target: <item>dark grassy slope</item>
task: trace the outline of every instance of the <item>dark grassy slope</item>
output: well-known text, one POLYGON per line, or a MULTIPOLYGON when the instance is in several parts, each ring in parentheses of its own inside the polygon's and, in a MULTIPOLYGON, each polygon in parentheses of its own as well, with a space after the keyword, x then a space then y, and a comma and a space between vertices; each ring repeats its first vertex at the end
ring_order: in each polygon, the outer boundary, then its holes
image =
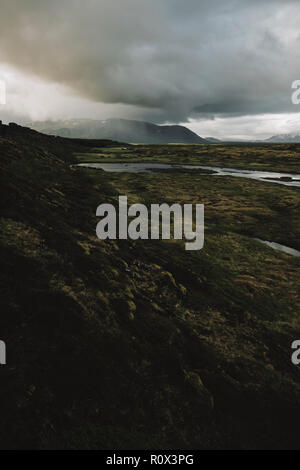
MULTIPOLYGON (((264 288, 253 297, 245 278, 238 277, 230 253, 234 239, 222 244, 209 241, 206 251, 187 254, 178 243, 101 242, 95 238, 95 209, 99 203, 115 201, 119 192, 125 189, 142 193, 151 181, 133 175, 128 178, 69 168, 72 151, 82 152, 74 143, 20 133, 0 139, 1 191, 0 245, 1 253, 1 297, 0 338, 7 342, 8 364, 0 367, 0 448, 299 448, 300 393, 298 368, 290 364, 290 343, 300 332, 294 297, 284 306, 279 302, 284 284, 280 283, 272 298, 264 288)), ((291 260, 288 274, 290 283, 297 274, 298 265, 291 260)), ((247 277, 247 266, 242 266, 246 255, 242 252, 240 276, 247 277)), ((263 256, 257 258, 257 269, 264 275, 263 256)), ((161 175, 146 175, 162 187, 161 175)), ((279 257, 278 270, 286 266, 285 258, 279 257)), ((216 232, 216 242, 221 238, 216 232)))

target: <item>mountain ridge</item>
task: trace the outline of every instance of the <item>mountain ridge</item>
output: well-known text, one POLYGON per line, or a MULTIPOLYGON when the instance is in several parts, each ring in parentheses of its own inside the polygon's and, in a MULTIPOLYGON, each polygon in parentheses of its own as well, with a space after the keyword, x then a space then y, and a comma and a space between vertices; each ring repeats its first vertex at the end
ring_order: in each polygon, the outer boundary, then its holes
POLYGON ((283 134, 285 133, 274 135, 267 139, 265 139, 265 142, 276 143, 300 143, 300 132, 298 133, 289 133, 283 134))
POLYGON ((116 140, 126 142, 155 144, 178 143, 188 143, 192 144, 203 143, 210 143, 208 141, 186 127, 179 125, 159 125, 144 121, 114 118, 102 120, 82 119, 73 119, 53 121, 41 121, 29 123, 29 127, 44 133, 57 135, 61 137, 93 139, 105 139, 116 140))

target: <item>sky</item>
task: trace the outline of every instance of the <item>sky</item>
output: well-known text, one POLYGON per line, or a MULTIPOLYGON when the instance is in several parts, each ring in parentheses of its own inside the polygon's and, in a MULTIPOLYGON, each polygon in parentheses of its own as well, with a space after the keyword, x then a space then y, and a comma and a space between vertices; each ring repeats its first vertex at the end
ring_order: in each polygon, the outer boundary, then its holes
POLYGON ((6 83, 6 104, 0 104, 0 118, 5 122, 13 120, 21 123, 39 120, 81 118, 104 119, 115 117, 144 120, 159 123, 181 123, 201 135, 232 139, 258 139, 281 133, 300 133, 300 105, 291 103, 292 82, 300 78, 300 34, 299 30, 300 0, 88 0, 84 2, 77 0, 0 0, 0 80, 6 83))

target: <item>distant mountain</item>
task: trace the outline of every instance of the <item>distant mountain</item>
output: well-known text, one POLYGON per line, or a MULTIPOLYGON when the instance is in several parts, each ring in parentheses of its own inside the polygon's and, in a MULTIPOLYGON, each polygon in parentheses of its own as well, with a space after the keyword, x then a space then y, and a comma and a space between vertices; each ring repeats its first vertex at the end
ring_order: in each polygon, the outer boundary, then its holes
POLYGON ((186 143, 190 144, 207 143, 209 142, 202 138, 192 131, 183 126, 177 125, 156 125, 152 123, 134 120, 118 119, 97 120, 83 119, 72 119, 68 120, 35 122, 29 124, 30 127, 44 133, 57 135, 63 137, 79 138, 98 139, 109 139, 132 143, 166 144, 167 143, 186 143))
POLYGON ((281 134, 275 135, 265 140, 265 142, 276 143, 300 143, 300 133, 298 134, 281 134))
POLYGON ((220 143, 223 142, 219 139, 212 137, 205 137, 205 140, 209 142, 210 143, 220 143))

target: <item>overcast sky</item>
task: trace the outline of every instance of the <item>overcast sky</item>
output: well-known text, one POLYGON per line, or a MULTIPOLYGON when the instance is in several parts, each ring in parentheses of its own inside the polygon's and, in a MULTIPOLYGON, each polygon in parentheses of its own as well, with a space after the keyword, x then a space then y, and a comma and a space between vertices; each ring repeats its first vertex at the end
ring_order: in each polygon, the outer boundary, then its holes
POLYGON ((86 118, 103 119, 113 117, 131 118, 161 123, 183 123, 203 136, 235 138, 263 138, 277 133, 300 132, 300 106, 291 103, 291 83, 300 77, 300 36, 299 32, 300 0, 84 0, 0 0, 0 80, 5 80, 7 89, 7 105, 0 105, 0 119, 20 121, 71 118, 86 118))

